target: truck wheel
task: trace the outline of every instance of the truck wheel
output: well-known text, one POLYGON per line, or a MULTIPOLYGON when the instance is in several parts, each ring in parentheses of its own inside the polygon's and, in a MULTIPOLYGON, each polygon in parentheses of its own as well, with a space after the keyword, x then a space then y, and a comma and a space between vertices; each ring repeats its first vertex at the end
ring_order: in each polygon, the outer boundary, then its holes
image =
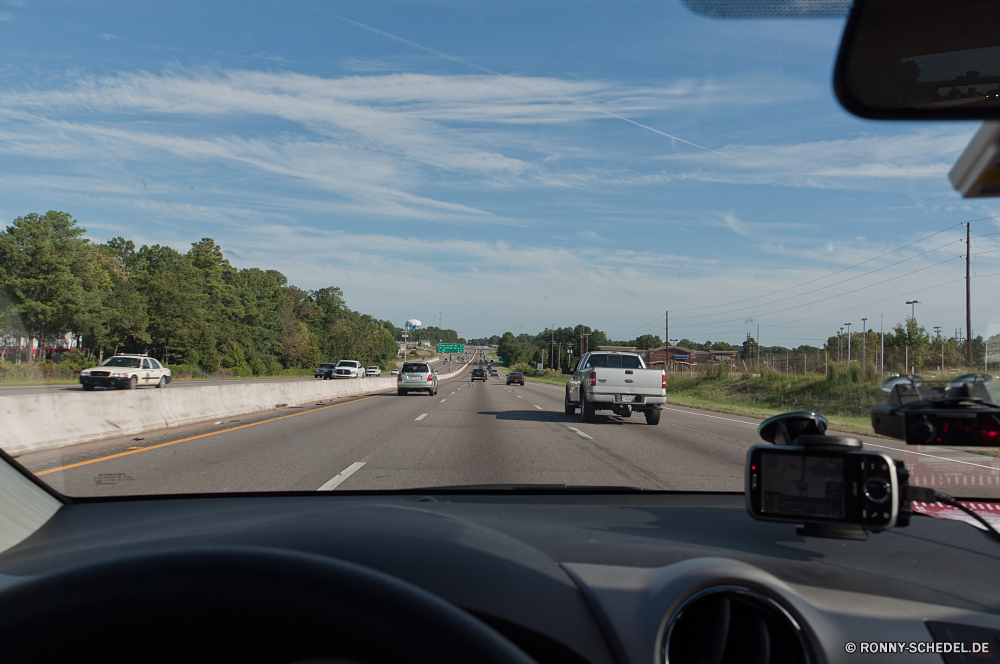
POLYGON ((408 391, 404 389, 401 389, 397 390, 397 395, 400 396, 406 396, 408 393, 408 391))
POLYGON ((645 411, 645 415, 647 424, 652 425, 656 425, 660 422, 661 411, 654 409, 645 411))
POLYGON ((585 399, 583 394, 581 393, 580 415, 583 422, 588 423, 592 423, 596 412, 596 406, 592 403, 588 403, 585 399))
POLYGON ((93 391, 96 387, 92 384, 82 384, 82 389, 85 391, 93 391))
POLYGON ((566 415, 572 415, 575 413, 576 407, 570 403, 568 390, 565 395, 564 402, 564 410, 566 415))
POLYGON ((127 385, 127 389, 132 390, 136 390, 138 382, 137 376, 133 376, 129 380, 127 385))

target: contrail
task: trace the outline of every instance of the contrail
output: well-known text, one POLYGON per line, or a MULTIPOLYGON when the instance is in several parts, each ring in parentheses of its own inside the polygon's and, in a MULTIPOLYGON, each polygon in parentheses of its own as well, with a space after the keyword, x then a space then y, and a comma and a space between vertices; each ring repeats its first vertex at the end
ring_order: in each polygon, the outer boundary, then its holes
MULTIPOLYGON (((395 41, 436 56, 471 68, 487 74, 499 77, 511 77, 509 75, 490 69, 406 39, 326 10, 314 8, 339 20, 363 29, 372 33, 395 41)), ((622 121, 671 139, 743 164, 750 165, 749 163, 707 147, 702 146, 604 109, 566 97, 556 97, 565 101, 622 121)))

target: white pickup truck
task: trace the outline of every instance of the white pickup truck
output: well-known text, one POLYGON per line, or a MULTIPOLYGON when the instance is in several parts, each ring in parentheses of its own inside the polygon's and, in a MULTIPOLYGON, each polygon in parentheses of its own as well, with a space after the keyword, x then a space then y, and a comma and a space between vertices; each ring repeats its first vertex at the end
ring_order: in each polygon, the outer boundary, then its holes
POLYGON ((647 369, 639 355, 633 352, 601 350, 584 354, 580 359, 566 385, 565 414, 572 415, 578 407, 583 422, 592 422, 597 410, 610 410, 622 417, 630 417, 632 412, 643 411, 648 424, 655 425, 659 423, 662 407, 666 402, 665 373, 661 370, 647 369))

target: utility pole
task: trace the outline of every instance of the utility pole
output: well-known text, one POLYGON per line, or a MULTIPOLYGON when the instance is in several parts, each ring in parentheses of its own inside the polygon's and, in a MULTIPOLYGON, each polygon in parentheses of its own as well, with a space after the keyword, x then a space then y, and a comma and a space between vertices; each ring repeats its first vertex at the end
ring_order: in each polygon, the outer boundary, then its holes
POLYGON ((862 365, 864 366, 866 363, 866 335, 867 337, 866 324, 867 318, 863 317, 862 319, 863 349, 863 360, 862 365))
POLYGON ((554 370, 555 368, 555 355, 554 350, 555 346, 554 337, 554 322, 551 330, 552 334, 551 340, 550 353, 552 356, 550 359, 550 368, 554 370))
POLYGON ((759 370, 760 358, 760 326, 758 322, 757 329, 757 348, 756 350, 758 370, 759 370))
POLYGON ((944 366, 943 368, 944 360, 944 342, 941 336, 941 326, 935 326, 934 330, 937 334, 941 343, 941 364, 940 371, 943 376, 944 370, 944 366))
POLYGON ((880 373, 884 374, 884 334, 883 330, 884 318, 884 313, 880 313, 880 358, 881 356, 880 365, 880 373))
POLYGON ((837 361, 839 364, 842 360, 843 333, 843 327, 840 327, 838 334, 838 352, 837 361))
POLYGON ((966 336, 967 358, 967 366, 973 366, 973 361, 971 341, 973 339, 971 327, 971 297, 970 274, 970 257, 971 235, 971 223, 967 223, 967 234, 966 245, 967 249, 966 258, 966 336))
POLYGON ((851 346, 850 327, 853 323, 845 323, 844 325, 848 327, 847 340, 847 361, 850 362, 851 360, 851 356, 850 352, 851 346))
POLYGON ((665 342, 668 346, 667 350, 669 350, 669 312, 667 309, 665 312, 665 342))

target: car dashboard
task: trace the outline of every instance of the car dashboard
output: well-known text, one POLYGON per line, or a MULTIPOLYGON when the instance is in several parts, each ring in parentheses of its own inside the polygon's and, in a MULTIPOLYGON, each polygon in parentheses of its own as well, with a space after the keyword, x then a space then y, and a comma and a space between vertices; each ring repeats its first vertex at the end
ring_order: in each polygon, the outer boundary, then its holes
POLYGON ((465 610, 508 638, 536 661, 611 664, 693 661, 801 661, 816 662, 899 661, 899 655, 865 652, 886 643, 907 644, 906 661, 983 661, 970 655, 911 651, 929 642, 968 639, 988 640, 992 657, 996 657, 1000 620, 1000 548, 967 523, 917 518, 910 527, 874 535, 867 541, 803 538, 791 526, 754 521, 746 514, 742 494, 450 492, 319 495, 256 495, 79 501, 64 506, 31 537, 0 555, 0 583, 7 587, 73 567, 143 553, 180 551, 192 547, 260 547, 310 553, 360 564, 409 582, 465 610))

